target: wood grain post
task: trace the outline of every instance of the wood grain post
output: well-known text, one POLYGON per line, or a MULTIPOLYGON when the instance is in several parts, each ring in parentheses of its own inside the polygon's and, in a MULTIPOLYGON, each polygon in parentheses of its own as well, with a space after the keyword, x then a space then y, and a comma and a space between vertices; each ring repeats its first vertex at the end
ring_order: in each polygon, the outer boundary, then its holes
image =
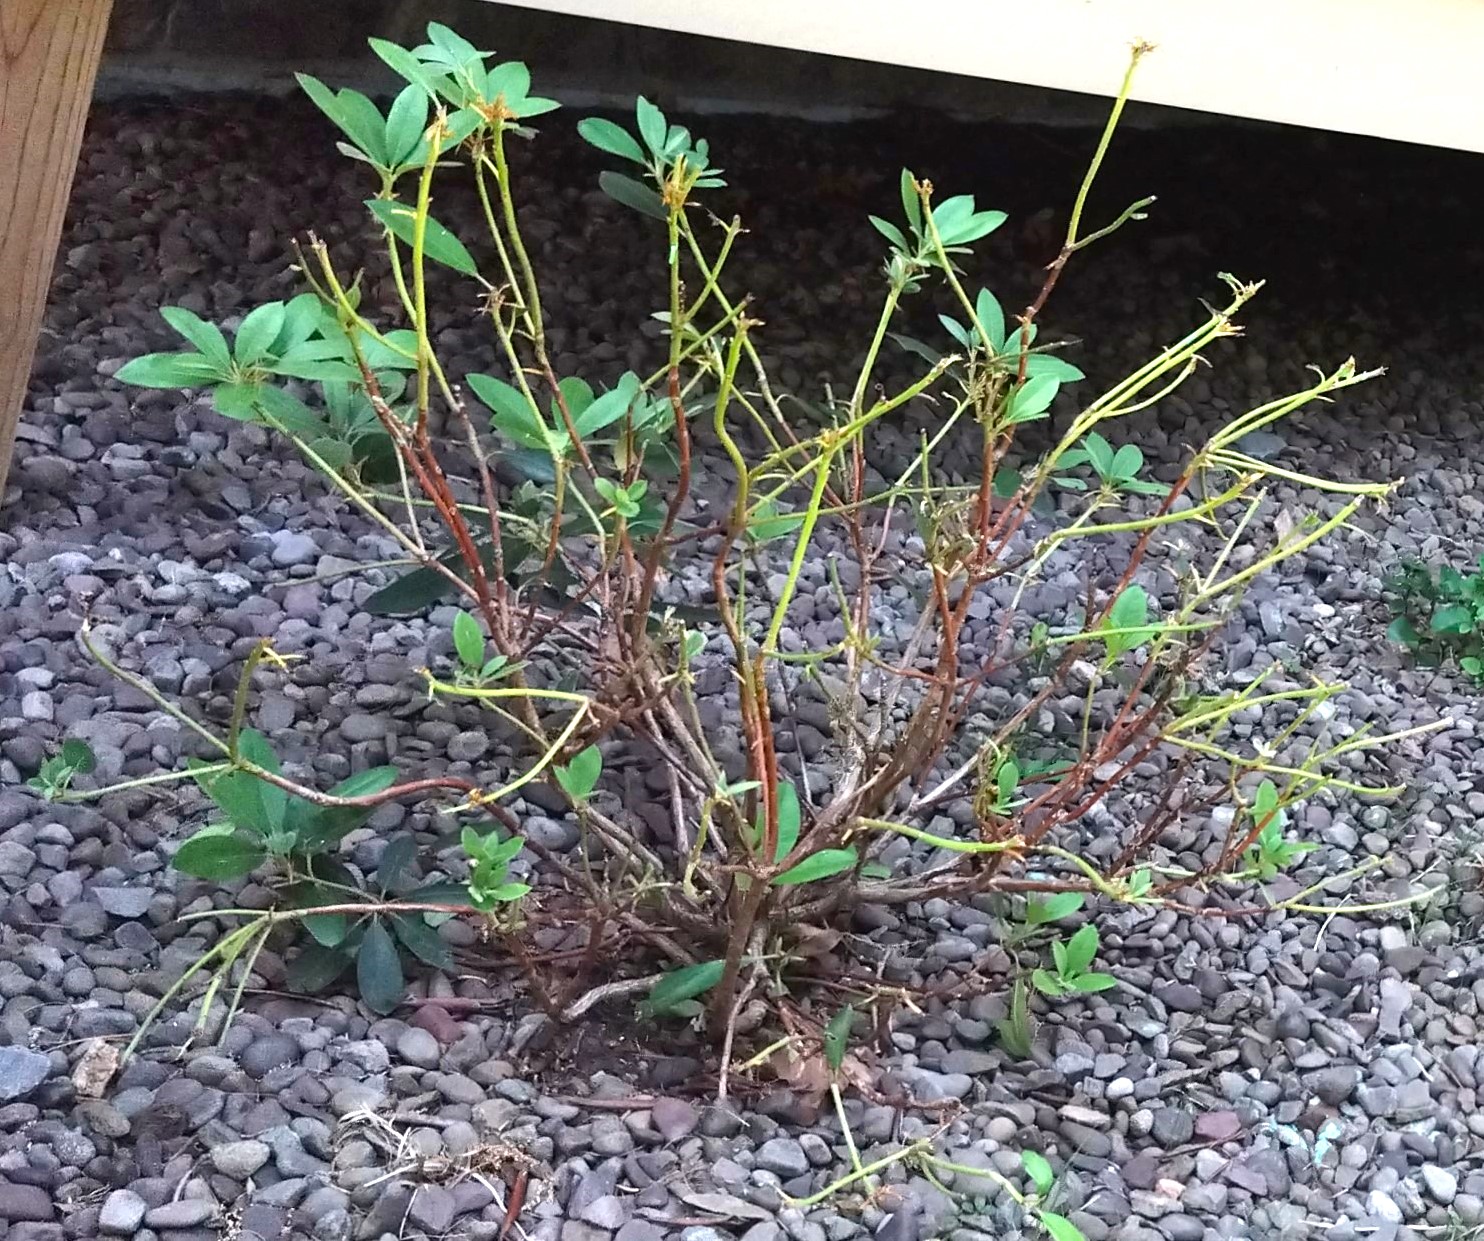
POLYGON ((16 429, 31 367, 112 0, 0 0, 0 493, 4 487, 14 445, 16 429))

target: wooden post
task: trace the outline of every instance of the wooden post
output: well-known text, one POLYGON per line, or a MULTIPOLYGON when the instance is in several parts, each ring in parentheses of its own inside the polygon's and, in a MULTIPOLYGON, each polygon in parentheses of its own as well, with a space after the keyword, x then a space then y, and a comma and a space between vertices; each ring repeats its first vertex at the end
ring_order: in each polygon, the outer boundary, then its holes
POLYGON ((14 445, 16 428, 31 366, 111 6, 111 0, 0 0, 0 493, 3 489, 14 445))

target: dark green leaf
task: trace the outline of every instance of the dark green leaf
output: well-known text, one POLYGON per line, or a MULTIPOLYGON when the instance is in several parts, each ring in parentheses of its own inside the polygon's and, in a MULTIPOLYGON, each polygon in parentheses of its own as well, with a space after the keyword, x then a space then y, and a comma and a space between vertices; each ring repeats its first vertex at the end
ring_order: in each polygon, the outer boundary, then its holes
MULTIPOLYGON (((424 224, 423 250, 426 257, 470 276, 478 275, 477 268, 471 255, 457 236, 429 215, 424 224)), ((416 213, 414 209, 404 204, 385 199, 366 200, 366 205, 391 234, 410 246, 414 244, 416 213)))
POLYGON ((664 221, 668 218, 666 209, 658 193, 650 187, 625 175, 609 171, 600 173, 599 184, 604 193, 617 202, 650 217, 664 221))
MULTIPOLYGON (((308 441, 324 436, 327 428, 324 420, 296 397, 282 389, 266 384, 252 388, 252 417, 270 417, 286 432, 308 441)), ((218 388, 217 395, 225 390, 218 388)))
POLYGON ((683 967, 668 972, 651 989, 641 1009, 648 1016, 661 1016, 672 1011, 677 1004, 695 998, 715 986, 724 974, 725 962, 719 959, 683 967))
POLYGON ((479 400, 492 411, 492 425, 511 441, 524 447, 549 453, 553 442, 553 434, 521 391, 505 381, 479 373, 465 375, 466 382, 479 400))
POLYGON ((855 1017, 855 1011, 852 1005, 847 1005, 836 1014, 826 1028, 824 1039, 824 1050, 829 1068, 834 1072, 839 1072, 843 1062, 855 1017))
POLYGON ((630 134, 617 124, 604 118, 592 117, 579 121, 577 128, 579 135, 590 144, 602 151, 642 165, 646 163, 643 150, 630 134))
POLYGON ((844 872, 856 864, 857 854, 854 848, 821 850, 805 858, 773 879, 773 884, 777 886, 790 886, 822 880, 844 872))
POLYGON ((1471 608, 1464 604, 1448 604, 1437 609, 1432 615, 1429 625, 1430 631, 1437 634, 1464 635, 1474 632, 1475 622, 1471 608))
POLYGON ((337 947, 345 940, 349 927, 348 915, 338 912, 306 913, 299 918, 302 924, 315 941, 327 947, 337 947))
POLYGON ((351 962, 351 957, 346 951, 310 940, 287 966, 285 978, 291 991, 313 993, 323 990, 334 982, 344 973, 351 962))
POLYGON ((96 761, 94 753, 87 741, 77 738, 68 738, 62 744, 60 755, 64 763, 78 773, 86 774, 95 769, 96 761))
POLYGON ((416 845, 411 833, 403 833, 393 838, 387 845, 379 858, 376 872, 377 880, 383 894, 398 891, 404 883, 408 869, 412 863, 416 852, 416 845))
POLYGON ((938 351, 917 339, 896 333, 888 333, 892 340, 909 352, 914 354, 933 366, 940 361, 943 355, 938 351))
POLYGON ((202 829, 182 843, 173 856, 172 865, 180 872, 215 881, 226 881, 244 876, 263 864, 267 855, 262 839, 248 832, 235 830, 223 823, 202 829))
POLYGON ((373 1012, 385 1016, 394 1010, 405 996, 405 982, 399 954, 393 939, 381 920, 377 918, 372 920, 363 937, 357 956, 357 982, 362 999, 373 1012))
POLYGON ((454 966, 451 950, 434 929, 425 922, 421 914, 392 916, 392 923, 397 939, 416 957, 436 969, 447 970, 454 966))

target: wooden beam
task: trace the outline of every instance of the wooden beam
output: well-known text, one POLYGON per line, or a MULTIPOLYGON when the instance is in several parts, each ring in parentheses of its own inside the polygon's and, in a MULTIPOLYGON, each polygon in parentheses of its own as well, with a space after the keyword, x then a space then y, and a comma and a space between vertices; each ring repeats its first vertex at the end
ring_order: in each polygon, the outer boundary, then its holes
POLYGON ((0 494, 4 485, 42 318, 112 0, 0 0, 0 494))

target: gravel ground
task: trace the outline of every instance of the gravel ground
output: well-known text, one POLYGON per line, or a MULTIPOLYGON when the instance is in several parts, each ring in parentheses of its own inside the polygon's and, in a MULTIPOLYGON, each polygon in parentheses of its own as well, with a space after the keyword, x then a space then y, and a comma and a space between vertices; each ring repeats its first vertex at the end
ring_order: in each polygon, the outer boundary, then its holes
MULTIPOLYGON (((211 932, 177 915, 268 899, 254 884, 230 896, 168 870, 170 850, 203 816, 193 796, 116 798, 96 807, 46 807, 16 785, 64 734, 86 737, 109 777, 174 766, 189 748, 173 723, 88 661, 73 639, 89 600, 102 637, 161 688, 214 715, 255 637, 310 657, 257 703, 256 720, 286 755, 330 780, 374 761, 486 769, 503 744, 462 711, 421 701, 412 669, 446 654, 447 618, 379 621, 360 609, 376 578, 318 576, 389 554, 383 540, 328 501, 298 462, 178 395, 129 392, 108 378, 130 355, 170 345, 154 308, 171 301, 219 318, 291 289, 282 240, 315 225, 335 243, 362 229, 363 182, 340 164, 319 164, 327 133, 298 107, 212 100, 171 107, 117 106, 91 126, 0 531, 0 1170, 0 1236, 16 1241, 58 1238, 498 1237, 505 1211, 494 1195, 505 1143, 536 1162, 522 1228, 542 1241, 747 1240, 1017 1236, 1014 1212, 991 1180, 959 1174, 956 1199, 907 1177, 889 1212, 784 1207, 846 1167, 840 1131, 781 1092, 723 1108, 685 1090, 701 1066, 683 1036, 616 1025, 561 1032, 521 1009, 505 976, 420 979, 425 1004, 375 1022, 345 996, 312 1003, 274 992, 283 963, 265 953, 264 986, 220 1044, 189 1040, 189 1019, 167 1020, 98 1099, 73 1083, 91 1040, 126 1036, 211 932)), ((1392 374, 1260 446, 1301 470, 1408 480, 1389 506, 1252 591, 1223 654, 1233 683, 1294 654, 1354 686, 1339 711, 1390 728, 1447 715, 1457 722, 1394 760, 1409 792, 1389 807, 1332 798, 1304 809, 1301 881, 1384 855, 1378 895, 1445 878, 1446 896, 1406 914, 1232 923, 1126 910, 1101 923, 1117 990, 1047 1010, 1034 1060, 1014 1063, 993 1042, 1004 987, 900 1017, 891 1072, 917 1098, 956 1101, 944 1144, 956 1162, 1019 1176, 1017 1149, 1042 1149, 1059 1171, 1061 1204, 1091 1240, 1484 1236, 1484 1146, 1480 852, 1484 764, 1468 685, 1407 668, 1385 641, 1379 576, 1401 554, 1470 562, 1484 546, 1479 249, 1471 233, 1478 160, 1288 132, 1218 128, 1126 136, 1101 205, 1159 190, 1156 219, 1090 255, 1056 302, 1051 328, 1087 340, 1068 355, 1103 380, 1186 326, 1219 269, 1272 278, 1244 341, 1218 350, 1217 365, 1129 428, 1159 471, 1205 426, 1352 352, 1392 374)), ((751 228, 737 281, 758 295, 780 386, 805 393, 845 376, 874 315, 879 245, 863 214, 891 209, 900 162, 1024 218, 1068 197, 1086 136, 950 126, 925 118, 841 129, 737 119, 708 126, 751 228)), ((658 293, 650 236, 588 192, 595 164, 557 123, 527 173, 530 233, 545 269, 558 369, 608 379, 654 346, 635 332, 658 293)), ((870 916, 857 928, 908 982, 1001 974, 1006 964, 987 906, 938 903, 870 916)), ((984 249, 1007 305, 1028 288, 1044 239, 1020 226, 984 249)), ((865 1157, 939 1124, 936 1114, 851 1103, 865 1157)), ((348 843, 356 863, 371 863, 391 830, 429 830, 428 815, 389 806, 348 843)), ((490 365, 483 338, 452 318, 439 337, 458 371, 490 365)), ((808 590, 792 616, 801 643, 828 637, 832 603, 808 590)), ((575 831, 537 803, 513 808, 554 848, 572 847, 575 831)), ((1054 617, 1081 578, 1050 577, 1033 607, 1054 617)), ((1200 853, 1212 825, 1197 821, 1166 842, 1173 855, 1200 853)), ((907 422, 883 442, 884 457, 909 450, 907 422)), ((451 192, 439 213, 457 221, 471 205, 451 192)), ((724 677, 706 707, 725 719, 724 677)), ((888 600, 908 617, 906 586, 888 600)))

